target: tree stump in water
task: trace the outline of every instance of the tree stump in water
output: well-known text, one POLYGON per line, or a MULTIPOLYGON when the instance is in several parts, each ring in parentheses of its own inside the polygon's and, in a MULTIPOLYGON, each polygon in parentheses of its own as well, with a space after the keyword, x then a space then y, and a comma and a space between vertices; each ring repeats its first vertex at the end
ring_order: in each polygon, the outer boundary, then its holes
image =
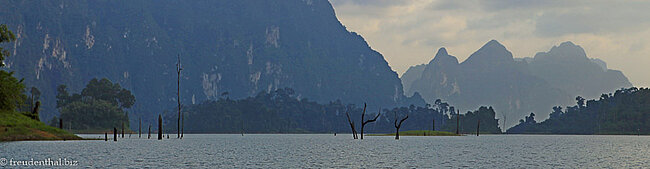
POLYGON ((158 140, 162 140, 162 118, 160 114, 159 113, 158 126, 158 140))
POLYGON ((148 130, 148 139, 152 138, 151 137, 151 125, 150 123, 148 130))
POLYGON ((122 138, 124 138, 124 130, 125 126, 124 128, 124 122, 122 122, 122 129, 121 130, 122 138))

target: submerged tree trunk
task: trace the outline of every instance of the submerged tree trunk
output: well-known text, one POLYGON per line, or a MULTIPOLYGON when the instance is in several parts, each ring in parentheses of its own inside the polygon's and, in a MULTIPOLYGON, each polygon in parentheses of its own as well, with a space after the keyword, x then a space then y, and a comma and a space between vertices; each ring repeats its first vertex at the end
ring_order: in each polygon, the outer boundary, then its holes
POLYGON ((158 140, 162 140, 162 118, 160 114, 159 113, 158 124, 158 140))
POLYGON ((178 62, 176 66, 177 74, 177 94, 178 112, 178 119, 177 126, 178 138, 181 138, 181 129, 180 125, 181 121, 181 113, 180 94, 180 74, 182 70, 180 58, 180 55, 178 55, 178 62))
POLYGON ((152 138, 151 137, 151 124, 149 124, 148 133, 148 139, 152 138))
POLYGON ((353 137, 353 139, 357 139, 358 138, 357 136, 357 132, 354 126, 354 122, 351 119, 348 112, 346 110, 346 115, 352 131, 353 137))
POLYGON ((363 121, 365 117, 366 108, 366 104, 364 102, 364 107, 361 119, 362 123, 361 130, 361 139, 363 139, 364 133, 364 129, 366 124, 373 122, 375 122, 379 116, 381 112, 381 107, 378 113, 373 119, 365 121, 363 121))
POLYGON ((408 119, 408 115, 400 120, 398 124, 397 114, 395 111, 395 117, 394 126, 396 129, 396 134, 395 132, 396 136, 395 139, 398 140, 399 140, 399 129, 400 129, 403 122, 407 119, 408 119))
POLYGON ((121 130, 122 138, 124 138, 124 133, 125 127, 124 122, 122 122, 122 126, 121 130))

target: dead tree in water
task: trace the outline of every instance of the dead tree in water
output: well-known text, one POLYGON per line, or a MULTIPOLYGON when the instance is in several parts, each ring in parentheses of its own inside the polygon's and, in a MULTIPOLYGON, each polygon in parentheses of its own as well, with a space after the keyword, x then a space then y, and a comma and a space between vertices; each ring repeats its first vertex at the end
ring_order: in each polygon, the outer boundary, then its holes
POLYGON ((184 130, 184 113, 182 113, 181 120, 182 125, 181 126, 181 138, 180 136, 181 140, 183 138, 184 130))
POLYGON ((354 126, 354 122, 351 119, 349 115, 348 111, 346 111, 346 115, 349 123, 350 124, 353 136, 354 139, 358 139, 357 134, 357 132, 354 126))
POLYGON ((149 124, 148 133, 148 139, 152 138, 151 137, 151 124, 149 124))
POLYGON ((400 120, 398 124, 397 113, 396 111, 395 113, 395 117, 394 126, 396 129, 396 135, 395 139, 398 140, 399 138, 399 130, 404 120, 405 121, 408 117, 408 115, 400 120))
POLYGON ((124 138, 124 132, 125 128, 124 130, 125 126, 123 121, 122 123, 122 127, 121 130, 122 138, 124 138))
POLYGON ((162 140, 162 118, 160 114, 159 113, 158 124, 158 140, 162 140))
POLYGON ((180 94, 180 74, 183 68, 181 66, 180 55, 178 55, 178 61, 176 65, 177 77, 177 93, 178 111, 178 119, 177 126, 178 138, 181 138, 181 129, 180 125, 181 121, 181 113, 180 94))
POLYGON ((364 102, 364 108, 361 119, 362 123, 361 134, 361 139, 363 139, 365 125, 372 122, 375 122, 379 116, 381 111, 381 107, 378 113, 373 119, 365 121, 363 121, 365 117, 366 108, 366 104, 364 102))

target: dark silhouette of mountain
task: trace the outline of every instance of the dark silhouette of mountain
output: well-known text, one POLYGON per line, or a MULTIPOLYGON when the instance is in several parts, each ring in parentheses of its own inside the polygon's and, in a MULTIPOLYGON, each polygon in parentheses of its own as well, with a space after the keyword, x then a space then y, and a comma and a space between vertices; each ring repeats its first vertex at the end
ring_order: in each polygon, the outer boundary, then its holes
POLYGON ((562 90, 571 96, 581 96, 587 98, 595 98, 599 97, 601 93, 608 93, 621 88, 627 88, 632 86, 628 79, 618 70, 607 69, 606 63, 600 60, 589 59, 586 54, 583 48, 570 42, 565 42, 557 46, 552 47, 550 51, 537 53, 532 61, 529 65, 530 70, 537 76, 545 80, 554 87, 562 90))
MULTIPOLYGON (((403 76, 420 77, 412 82, 409 88, 404 88, 407 95, 417 92, 430 104, 436 99, 446 100, 463 110, 474 109, 482 105, 492 105, 501 119, 505 115, 512 119, 522 118, 531 112, 535 112, 541 119, 547 118, 553 106, 570 104, 575 97, 579 95, 589 98, 597 97, 601 93, 607 93, 620 88, 632 86, 620 71, 603 69, 604 62, 600 64, 586 57, 584 50, 570 42, 563 43, 559 46, 554 47, 548 52, 539 53, 533 58, 514 59, 511 53, 503 45, 492 39, 463 62, 459 64, 456 58, 448 54, 445 49, 441 48, 432 60, 419 75, 414 72, 407 71, 403 76)), ((504 122, 509 126, 516 124, 515 120, 504 122)))
POLYGON ((410 88, 410 87, 415 80, 419 79, 426 66, 425 64, 422 64, 418 65, 412 66, 406 71, 408 72, 403 73, 401 77, 399 78, 401 79, 404 91, 404 93, 407 93, 406 89, 410 88))
POLYGON ((46 120, 56 114, 55 103, 56 85, 66 84, 71 92, 79 92, 91 78, 107 78, 133 92, 137 100, 135 106, 127 111, 135 113, 131 118, 141 117, 145 120, 153 120, 155 114, 176 107, 176 59, 179 54, 183 65, 180 96, 183 104, 199 103, 205 100, 215 100, 221 97, 242 98, 286 87, 293 88, 299 98, 307 98, 323 103, 339 99, 344 103, 362 104, 363 102, 387 108, 401 104, 425 104, 420 98, 404 98, 401 82, 397 75, 389 66, 381 54, 371 49, 361 36, 347 30, 338 20, 330 3, 325 0, 245 1, 236 0, 216 1, 182 1, 160 0, 124 1, 78 1, 71 2, 59 0, 55 1, 0 1, 0 20, 14 30, 18 40, 11 46, 12 56, 6 60, 9 69, 16 72, 17 76, 23 78, 28 86, 37 86, 42 92, 43 114, 46 120))

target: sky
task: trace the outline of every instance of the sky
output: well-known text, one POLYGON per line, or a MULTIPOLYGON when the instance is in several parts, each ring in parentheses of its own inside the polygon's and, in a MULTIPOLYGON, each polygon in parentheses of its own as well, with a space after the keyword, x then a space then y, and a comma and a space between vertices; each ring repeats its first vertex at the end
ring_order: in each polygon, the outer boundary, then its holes
POLYGON ((545 52, 564 41, 571 41, 585 49, 588 57, 600 59, 607 62, 609 69, 621 70, 636 87, 650 87, 650 9, 650 1, 632 0, 613 1, 599 0, 545 0, 541 1, 521 0, 501 0, 497 1, 487 0, 330 0, 340 21, 350 31, 356 32, 363 36, 373 49, 383 54, 389 64, 400 76, 411 66, 429 62, 440 47, 445 47, 450 54, 456 56, 461 62, 490 40, 495 39, 504 45, 516 57, 532 57, 538 52, 545 52))

